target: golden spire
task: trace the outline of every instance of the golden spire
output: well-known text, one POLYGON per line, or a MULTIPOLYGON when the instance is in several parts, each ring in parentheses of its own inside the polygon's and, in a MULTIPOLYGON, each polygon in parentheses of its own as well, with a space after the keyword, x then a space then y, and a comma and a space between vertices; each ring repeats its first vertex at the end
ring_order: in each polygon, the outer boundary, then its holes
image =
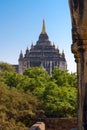
POLYGON ((42 34, 45 34, 46 32, 45 23, 44 19, 43 21, 42 32, 42 34))

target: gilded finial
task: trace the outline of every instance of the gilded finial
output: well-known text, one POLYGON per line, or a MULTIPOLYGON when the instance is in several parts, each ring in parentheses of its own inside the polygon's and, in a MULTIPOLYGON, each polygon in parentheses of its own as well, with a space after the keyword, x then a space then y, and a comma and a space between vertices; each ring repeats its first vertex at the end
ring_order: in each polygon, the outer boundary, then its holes
POLYGON ((43 23, 42 30, 42 34, 45 34, 46 33, 45 22, 43 18, 43 23))

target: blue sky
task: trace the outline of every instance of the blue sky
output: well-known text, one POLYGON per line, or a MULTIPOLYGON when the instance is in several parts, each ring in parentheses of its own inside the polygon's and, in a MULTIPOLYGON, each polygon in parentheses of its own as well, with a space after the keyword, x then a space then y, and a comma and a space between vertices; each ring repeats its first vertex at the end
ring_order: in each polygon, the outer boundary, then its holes
POLYGON ((0 61, 6 62, 12 64, 18 64, 18 61, 20 50, 22 50, 24 54, 27 47, 27 45, 30 49, 32 43, 32 41, 34 45, 36 42, 37 41, 42 29, 42 22, 44 18, 46 25, 46 31, 49 37, 49 39, 50 41, 55 43, 56 47, 58 47, 61 53, 63 49, 64 50, 67 62, 67 65, 69 72, 76 72, 76 64, 74 60, 74 56, 71 52, 71 46, 72 42, 71 33, 71 22, 69 8, 68 4, 68 0, 0 0, 0 61))

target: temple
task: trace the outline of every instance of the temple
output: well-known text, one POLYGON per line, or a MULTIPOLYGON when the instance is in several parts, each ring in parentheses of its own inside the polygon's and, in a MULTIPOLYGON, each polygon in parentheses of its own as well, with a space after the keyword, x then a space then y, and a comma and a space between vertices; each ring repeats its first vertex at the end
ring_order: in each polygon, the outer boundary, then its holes
POLYGON ((34 67, 38 66, 39 67, 43 67, 44 70, 48 71, 48 72, 50 75, 55 66, 57 66, 62 69, 65 70, 67 69, 67 64, 64 52, 63 50, 62 53, 60 53, 58 48, 55 47, 54 42, 53 45, 49 39, 48 35, 46 31, 45 21, 43 20, 42 30, 39 36, 38 40, 35 45, 32 44, 30 49, 29 51, 28 46, 25 53, 24 56, 21 50, 18 61, 19 63, 19 73, 22 74, 26 68, 30 67, 34 67))

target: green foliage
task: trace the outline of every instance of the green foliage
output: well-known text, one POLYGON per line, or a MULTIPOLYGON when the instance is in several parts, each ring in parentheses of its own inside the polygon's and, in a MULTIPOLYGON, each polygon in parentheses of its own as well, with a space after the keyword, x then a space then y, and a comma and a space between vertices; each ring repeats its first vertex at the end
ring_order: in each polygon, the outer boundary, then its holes
POLYGON ((28 89, 36 96, 41 99, 42 96, 45 89, 46 85, 49 81, 50 79, 50 75, 46 72, 48 71, 44 71, 42 68, 34 67, 32 68, 30 68, 26 69, 23 75, 28 76, 30 81, 29 84, 29 85, 28 89))
POLYGON ((68 87, 58 87, 55 85, 51 86, 48 86, 44 92, 44 109, 46 113, 47 116, 52 117, 67 117, 76 116, 77 100, 77 90, 76 88, 68 87))
POLYGON ((61 87, 67 86, 72 87, 76 87, 77 85, 76 86, 77 82, 77 77, 76 73, 71 73, 71 74, 67 72, 69 71, 65 70, 61 70, 60 68, 56 67, 55 67, 52 73, 52 80, 55 80, 56 84, 61 87))
POLYGON ((29 130, 28 127, 26 127, 23 123, 19 122, 15 122, 15 120, 13 119, 9 120, 11 121, 1 122, 0 123, 0 130, 29 130))
POLYGON ((10 125, 13 125, 13 129, 15 127, 16 129, 16 124, 19 129, 19 123, 21 126, 25 126, 21 129, 25 128, 24 129, 26 128, 25 125, 28 127, 29 127, 31 120, 31 119, 35 117, 37 111, 37 107, 39 104, 39 102, 36 97, 33 96, 30 92, 24 93, 24 92, 20 90, 20 91, 15 88, 9 88, 5 85, 1 83, 0 84, 0 124, 5 127, 6 127, 6 129, 10 127, 10 125))
POLYGON ((29 68, 25 70, 24 75, 26 75, 30 77, 31 78, 37 78, 38 76, 42 77, 47 78, 49 77, 48 72, 43 70, 43 68, 37 67, 31 67, 33 68, 29 68))
POLYGON ((71 88, 72 87, 77 87, 77 74, 76 73, 72 73, 70 74, 69 74, 68 78, 68 82, 71 88))
POLYGON ((16 87, 17 85, 20 81, 20 76, 15 72, 7 72, 7 70, 4 74, 5 83, 9 86, 12 87, 16 87))
POLYGON ((5 130, 11 129, 11 130, 15 129, 22 130, 22 126, 23 128, 23 130, 27 130, 27 128, 26 127, 30 125, 32 122, 31 118, 35 117, 37 110, 42 109, 44 110, 47 117, 67 117, 76 116, 77 100, 77 87, 76 89, 77 83, 77 77, 76 73, 68 73, 68 71, 59 69, 58 67, 55 67, 52 73, 52 75, 50 75, 45 71, 41 68, 35 67, 26 69, 22 76, 20 75, 13 70, 13 68, 11 71, 10 67, 6 67, 6 66, 10 66, 6 64, 5 68, 4 65, 0 68, 2 68, 0 74, 0 125, 2 125, 2 129, 7 129, 5 130))
POLYGON ((0 63, 0 72, 8 71, 11 72, 15 72, 15 68, 11 65, 7 63, 1 62, 0 63))
POLYGON ((14 87, 19 89, 23 89, 25 91, 29 90, 30 78, 29 80, 28 76, 22 75, 17 74, 19 73, 13 72, 7 72, 7 70, 4 74, 4 83, 11 87, 14 87))

